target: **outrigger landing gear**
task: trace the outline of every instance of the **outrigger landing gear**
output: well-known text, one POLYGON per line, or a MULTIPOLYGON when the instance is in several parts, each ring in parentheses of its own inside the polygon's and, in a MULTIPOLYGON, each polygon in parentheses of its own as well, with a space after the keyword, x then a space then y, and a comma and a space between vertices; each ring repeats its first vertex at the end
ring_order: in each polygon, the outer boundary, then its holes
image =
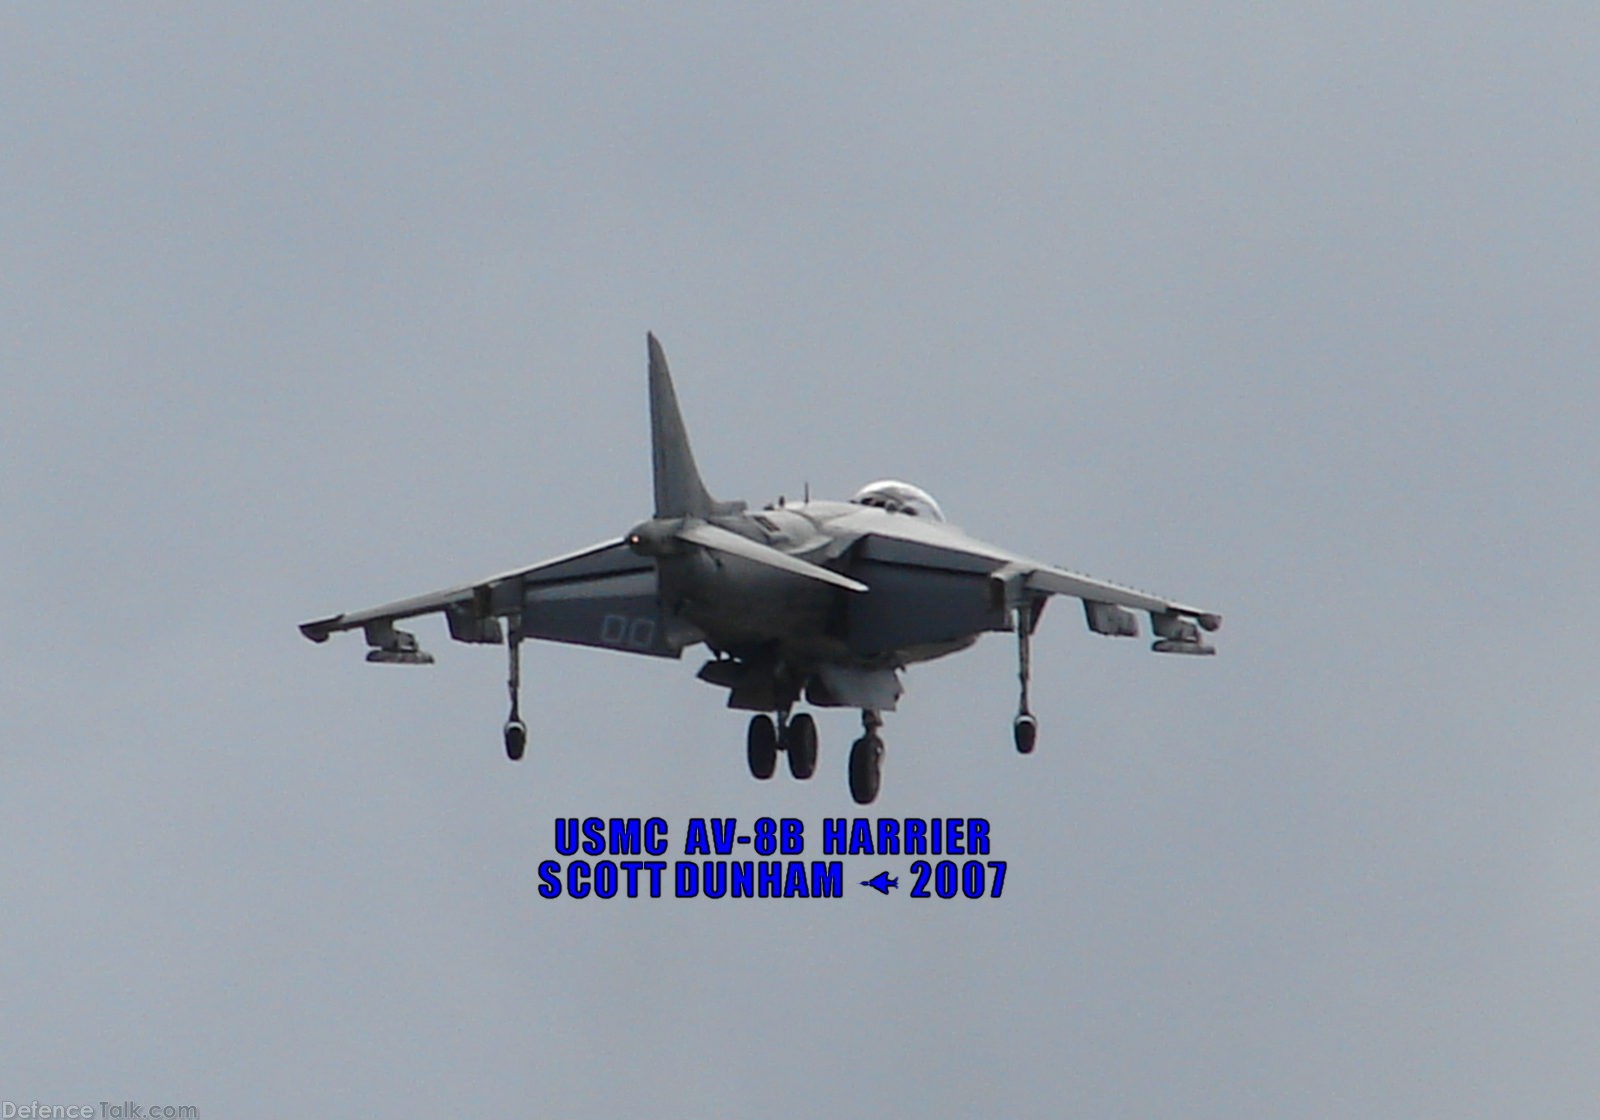
POLYGON ((1037 719, 1029 712, 1028 693, 1031 670, 1030 647, 1032 612, 1028 605, 1022 604, 1015 608, 1014 622, 1018 640, 1020 697, 1018 713, 1014 719, 1013 730, 1014 742, 1018 753, 1029 754, 1035 749, 1037 733, 1037 719))
POLYGON ((862 737, 854 742, 849 759, 849 784, 853 800, 859 804, 871 804, 878 794, 881 783, 881 761, 885 747, 876 729, 882 725, 881 717, 876 710, 862 710, 864 733, 862 737))
POLYGON ((520 760, 524 755, 527 738, 527 728, 519 716, 520 669, 520 645, 522 638, 520 630, 520 616, 513 615, 510 620, 508 639, 508 689, 510 700, 510 714, 504 728, 504 741, 507 757, 514 762, 520 760))

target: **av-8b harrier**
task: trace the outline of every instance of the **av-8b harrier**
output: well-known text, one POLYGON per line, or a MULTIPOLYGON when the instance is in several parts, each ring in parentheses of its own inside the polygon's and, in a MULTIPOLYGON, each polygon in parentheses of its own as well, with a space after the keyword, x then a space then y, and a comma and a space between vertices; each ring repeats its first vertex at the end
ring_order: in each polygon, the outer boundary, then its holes
POLYGON ((759 511, 711 497, 696 468, 663 351, 653 334, 648 339, 655 514, 619 539, 458 587, 301 625, 302 634, 320 644, 336 631, 363 629, 372 663, 429 664, 434 660, 397 621, 442 612, 456 642, 508 645, 510 710, 503 739, 510 760, 523 757, 528 733, 519 713, 520 642, 533 638, 670 658, 701 642, 713 653, 698 678, 729 690, 728 707, 753 712, 746 741, 749 770, 758 780, 772 777, 781 750, 795 779, 811 778, 817 765, 818 741, 815 719, 795 706, 859 708, 864 730, 849 754, 849 787, 856 803, 872 803, 880 787, 882 713, 896 708, 902 668, 966 649, 985 631, 1016 632, 1021 696, 1012 732, 1019 753, 1033 752, 1038 724, 1029 708, 1030 640, 1049 597, 1061 593, 1081 600, 1089 630, 1106 636, 1137 637, 1140 625, 1132 610, 1149 613, 1158 653, 1213 654, 1199 632, 1218 629, 1218 614, 1061 569, 979 541, 946 522, 940 507, 925 491, 900 481, 872 482, 848 501, 778 502, 759 511))

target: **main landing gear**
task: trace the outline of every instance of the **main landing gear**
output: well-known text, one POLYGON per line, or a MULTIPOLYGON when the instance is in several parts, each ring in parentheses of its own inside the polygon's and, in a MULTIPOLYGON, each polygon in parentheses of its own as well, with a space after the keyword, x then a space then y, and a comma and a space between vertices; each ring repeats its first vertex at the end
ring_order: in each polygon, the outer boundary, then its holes
POLYGON ((783 735, 783 743, 792 777, 798 780, 806 780, 812 777, 816 769, 818 753, 818 735, 814 719, 809 713, 800 713, 788 722, 783 735))
POLYGON ((751 719, 747 735, 747 758, 751 774, 759 780, 770 779, 776 771, 776 753, 782 749, 787 756, 789 769, 794 779, 803 780, 811 778, 815 772, 818 750, 818 736, 814 719, 809 713, 801 713, 790 718, 787 711, 779 711, 776 725, 771 716, 760 714, 751 719))
MULTIPOLYGON (((778 711, 776 720, 768 714, 756 714, 750 721, 747 734, 747 759, 751 775, 760 781, 770 779, 776 772, 778 751, 786 753, 790 774, 800 781, 814 776, 818 754, 818 736, 814 718, 807 712, 790 717, 787 711, 778 711)), ((849 759, 849 783, 852 796, 858 804, 870 804, 875 800, 881 783, 881 762, 884 746, 876 731, 883 723, 878 713, 869 710, 862 713, 864 735, 853 744, 849 759)))
POLYGON ((752 717, 747 734, 747 759, 752 776, 759 780, 769 780, 775 771, 778 740, 777 731, 770 716, 763 714, 752 717))
POLYGON ((520 667, 520 645, 522 638, 520 631, 520 618, 514 615, 510 620, 508 639, 508 689, 510 700, 510 713, 504 728, 504 741, 507 757, 514 762, 520 760, 524 756, 527 739, 527 728, 519 716, 520 667))

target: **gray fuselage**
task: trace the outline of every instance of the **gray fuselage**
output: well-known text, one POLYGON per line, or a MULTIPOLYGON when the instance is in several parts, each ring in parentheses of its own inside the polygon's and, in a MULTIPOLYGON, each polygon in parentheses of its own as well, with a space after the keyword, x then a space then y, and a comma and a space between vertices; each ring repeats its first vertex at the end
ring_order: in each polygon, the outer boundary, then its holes
MULTIPOLYGON (((1003 617, 964 611, 959 622, 940 608, 950 589, 932 586, 939 579, 931 574, 919 578, 907 568, 901 581, 879 577, 872 590, 855 593, 729 555, 704 551, 663 560, 660 571, 662 606, 702 631, 711 649, 741 657, 775 658, 802 672, 823 664, 857 668, 891 668, 944 656, 970 646, 984 629, 1004 629, 1003 617), (870 623, 877 615, 893 612, 918 616, 918 589, 907 581, 928 583, 930 626, 903 627, 902 642, 870 623)), ((715 518, 719 526, 799 558, 851 575, 870 564, 852 550, 878 519, 910 517, 837 501, 816 501, 715 518)), ((971 579, 959 590, 976 603, 985 599, 986 589, 971 579)), ((959 536, 959 530, 940 524, 936 529, 959 536)))

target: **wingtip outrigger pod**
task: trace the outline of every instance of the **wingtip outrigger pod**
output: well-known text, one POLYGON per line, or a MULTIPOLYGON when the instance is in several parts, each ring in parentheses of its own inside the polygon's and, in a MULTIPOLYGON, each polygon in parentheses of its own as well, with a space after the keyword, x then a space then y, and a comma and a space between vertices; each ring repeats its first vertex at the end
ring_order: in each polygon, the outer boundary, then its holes
POLYGON ((381 619, 368 622, 364 625, 365 637, 370 647, 365 660, 374 663, 403 664, 434 664, 435 660, 432 654, 422 650, 414 634, 396 628, 390 619, 381 619))
POLYGON ((1215 654, 1216 650, 1201 639, 1199 630, 1215 631, 1220 625, 1220 616, 1204 613, 1194 615, 1195 622, 1172 611, 1154 612, 1150 614, 1153 628, 1159 638, 1151 646, 1153 651, 1160 653, 1197 655, 1206 656, 1215 654))

